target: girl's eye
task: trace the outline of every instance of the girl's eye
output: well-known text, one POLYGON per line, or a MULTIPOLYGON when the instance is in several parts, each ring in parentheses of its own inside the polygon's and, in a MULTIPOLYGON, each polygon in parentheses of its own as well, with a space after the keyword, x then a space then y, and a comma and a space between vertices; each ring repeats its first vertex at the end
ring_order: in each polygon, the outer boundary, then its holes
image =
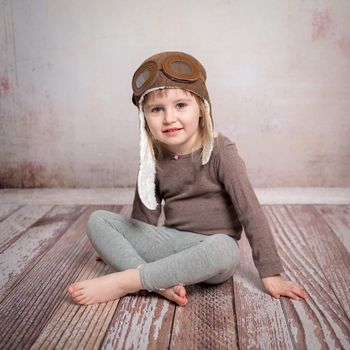
POLYGON ((179 108, 183 108, 187 105, 184 103, 179 103, 176 105, 181 107, 179 108))
POLYGON ((160 111, 161 107, 156 107, 151 110, 152 113, 156 113, 160 111))

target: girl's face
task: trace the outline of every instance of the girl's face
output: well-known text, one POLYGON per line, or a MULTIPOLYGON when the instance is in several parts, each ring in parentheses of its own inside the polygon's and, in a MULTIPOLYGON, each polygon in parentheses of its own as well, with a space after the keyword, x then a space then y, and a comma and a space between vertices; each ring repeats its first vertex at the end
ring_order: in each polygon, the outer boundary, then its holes
POLYGON ((163 146, 171 152, 179 154, 186 154, 191 153, 193 145, 193 150, 199 149, 201 145, 199 128, 198 127, 200 115, 200 110, 195 97, 185 90, 176 88, 161 90, 150 93, 143 106, 145 118, 149 128, 154 138, 163 144, 163 146))

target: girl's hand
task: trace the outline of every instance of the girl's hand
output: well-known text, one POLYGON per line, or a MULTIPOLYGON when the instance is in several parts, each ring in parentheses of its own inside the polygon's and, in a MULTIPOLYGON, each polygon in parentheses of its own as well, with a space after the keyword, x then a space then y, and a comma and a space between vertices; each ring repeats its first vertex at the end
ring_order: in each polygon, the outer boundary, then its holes
POLYGON ((278 275, 279 276, 274 276, 270 277, 262 278, 262 282, 266 290, 274 297, 278 299, 281 296, 287 296, 293 299, 298 300, 302 298, 306 299, 308 296, 304 288, 299 285, 295 282, 284 279, 282 276, 278 275))

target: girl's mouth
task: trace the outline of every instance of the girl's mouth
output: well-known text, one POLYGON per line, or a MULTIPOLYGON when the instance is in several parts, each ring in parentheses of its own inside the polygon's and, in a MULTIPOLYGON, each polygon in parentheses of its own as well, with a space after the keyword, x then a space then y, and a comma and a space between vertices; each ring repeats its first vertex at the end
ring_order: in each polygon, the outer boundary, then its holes
POLYGON ((172 128, 174 129, 169 129, 164 131, 164 133, 168 134, 169 135, 173 135, 177 134, 181 129, 182 131, 182 128, 172 128))

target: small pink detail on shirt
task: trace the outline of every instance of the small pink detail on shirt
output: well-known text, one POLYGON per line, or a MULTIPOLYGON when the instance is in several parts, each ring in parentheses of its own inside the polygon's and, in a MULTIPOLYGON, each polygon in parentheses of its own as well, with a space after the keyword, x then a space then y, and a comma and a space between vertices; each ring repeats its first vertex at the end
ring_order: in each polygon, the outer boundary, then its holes
POLYGON ((178 160, 179 159, 179 155, 175 154, 173 157, 174 160, 178 160))

